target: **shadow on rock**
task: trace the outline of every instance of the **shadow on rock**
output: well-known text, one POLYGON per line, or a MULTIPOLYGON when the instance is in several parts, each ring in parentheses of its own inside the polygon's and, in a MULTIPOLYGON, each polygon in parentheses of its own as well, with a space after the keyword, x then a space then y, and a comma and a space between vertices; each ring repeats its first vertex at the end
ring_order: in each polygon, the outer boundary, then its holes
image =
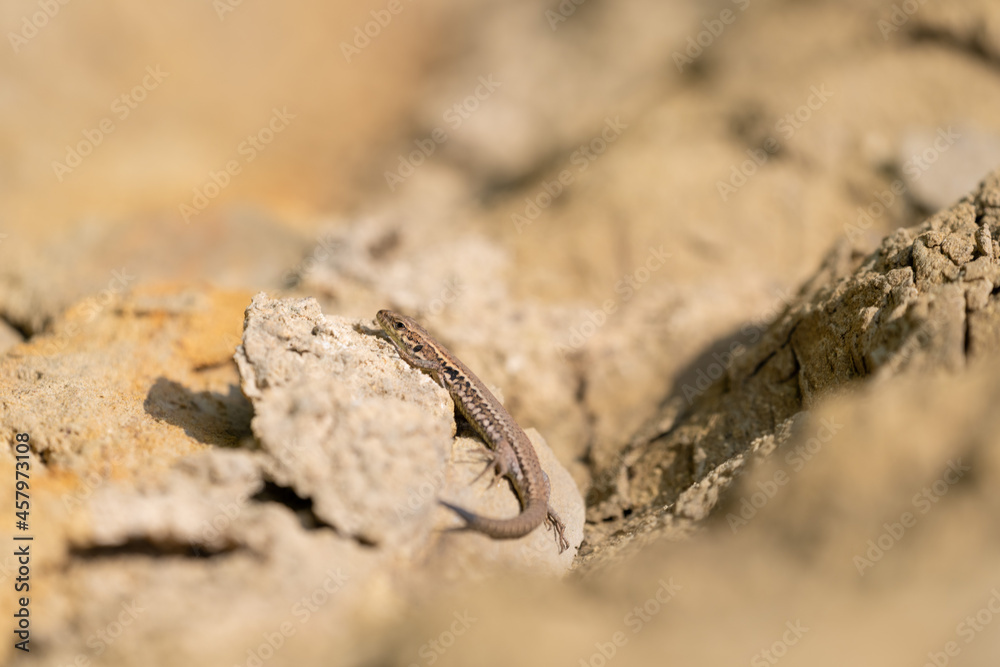
POLYGON ((159 377, 150 389, 144 404, 145 411, 151 416, 183 428, 187 435, 205 444, 224 447, 237 447, 244 438, 252 436, 250 423, 253 415, 253 408, 237 385, 231 385, 227 394, 212 392, 195 392, 168 378, 159 377))

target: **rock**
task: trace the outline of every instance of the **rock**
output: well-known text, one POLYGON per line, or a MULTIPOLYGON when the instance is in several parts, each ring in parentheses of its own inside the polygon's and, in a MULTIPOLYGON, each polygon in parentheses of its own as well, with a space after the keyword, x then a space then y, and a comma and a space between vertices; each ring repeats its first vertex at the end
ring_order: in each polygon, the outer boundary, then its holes
POLYGON ((569 5, 541 10, 529 4, 497 6, 484 4, 467 7, 470 31, 457 38, 468 45, 465 55, 439 73, 435 85, 419 109, 420 132, 415 140, 436 136, 442 152, 466 178, 476 181, 508 183, 536 170, 561 152, 572 153, 581 137, 597 139, 618 113, 627 119, 649 94, 643 84, 681 78, 681 72, 661 66, 686 37, 682 27, 695 18, 692 5, 666 7, 650 0, 628 0, 617 4, 612 11, 595 5, 582 10, 592 12, 589 20, 601 24, 601 31, 589 30, 590 22, 569 5), (602 62, 602 67, 566 68, 566 62, 602 62), (614 110, 595 101, 614 99, 614 110), (652 23, 658 26, 657 30, 642 29, 652 23))
MULTIPOLYGON (((113 547, 136 542, 146 542, 167 552, 189 548, 201 554, 219 553, 237 548, 254 546, 254 538, 261 531, 247 529, 258 522, 247 516, 260 512, 261 505, 250 501, 264 486, 257 457, 242 451, 208 450, 183 459, 159 479, 141 481, 136 488, 114 483, 103 484, 98 478, 86 505, 95 520, 78 535, 71 534, 71 541, 84 548, 113 547)), ((267 549, 255 549, 264 555, 267 549)))
POLYGON ((1000 165, 1000 135, 970 127, 949 127, 907 131, 900 143, 898 163, 909 194, 924 210, 935 211, 951 206, 960 198, 976 187, 983 175, 1000 165))
POLYGON ((997 61, 1000 57, 1000 14, 996 5, 988 0, 974 0, 969 3, 961 6, 949 3, 931 7, 922 6, 920 11, 911 14, 914 20, 906 22, 905 28, 915 38, 930 41, 935 41, 966 53, 969 57, 989 63, 997 61))
MULTIPOLYGON (((31 433, 33 506, 46 519, 38 525, 35 567, 46 584, 62 591, 56 608, 45 607, 53 597, 40 594, 48 621, 32 638, 52 647, 52 664, 72 662, 92 630, 75 625, 83 613, 104 628, 128 605, 142 629, 178 626, 194 607, 209 617, 227 613, 240 621, 226 628, 207 625, 185 631, 218 662, 247 659, 242 645, 257 651, 261 633, 323 627, 324 642, 340 642, 366 624, 377 624, 397 613, 399 597, 512 569, 560 575, 572 564, 575 549, 558 555, 554 538, 543 528, 522 540, 494 541, 466 531, 450 532, 457 517, 435 501, 444 496, 477 511, 514 515, 520 510, 509 484, 484 480, 469 488, 485 451, 481 441, 460 437, 453 445, 454 409, 447 392, 403 362, 389 344, 341 317, 324 317, 313 300, 255 298, 245 313, 246 335, 236 357, 255 415, 234 385, 238 377, 230 358, 237 339, 227 334, 248 295, 188 290, 174 286, 139 286, 99 311, 75 305, 53 323, 52 332, 20 345, 0 362, 2 422, 17 431, 31 433)), ((552 484, 552 498, 575 545, 583 538, 583 505, 574 483, 539 436, 530 432, 552 484)), ((141 629, 118 642, 109 659, 134 653, 150 636, 141 629)))
MULTIPOLYGON (((471 456, 483 448, 477 442, 462 438, 453 452, 449 447, 454 429, 454 406, 447 392, 426 375, 409 367, 390 344, 357 323, 338 317, 324 317, 315 299, 271 300, 264 294, 257 294, 246 313, 244 341, 236 356, 246 394, 254 404, 253 430, 267 456, 264 466, 268 479, 311 501, 314 513, 340 534, 377 547, 410 553, 425 550, 433 529, 461 527, 462 522, 435 501, 439 496, 488 516, 515 516, 520 505, 506 482, 496 485, 486 476, 477 487, 469 484, 484 468, 471 456), (457 468, 454 464, 471 460, 473 464, 457 468), (450 451, 452 466, 444 466, 450 451)), ((496 541, 468 532, 447 535, 443 559, 466 563, 461 571, 476 572, 466 561, 478 551, 487 551, 489 560, 510 565, 524 564, 526 554, 552 569, 565 571, 573 560, 573 549, 557 556, 554 539, 533 551, 525 549, 526 540, 496 541)), ((569 539, 582 540, 582 500, 571 478, 538 437, 538 452, 553 485, 552 505, 566 517, 569 539)))
POLYGON ((0 244, 0 315, 30 333, 40 332, 72 303, 91 312, 102 310, 127 291, 141 284, 155 284, 187 279, 191 274, 219 287, 250 290, 269 285, 277 285, 295 263, 307 243, 305 239, 261 215, 230 211, 210 215, 189 226, 180 234, 157 218, 149 218, 138 223, 91 220, 54 239, 0 244))
POLYGON ((426 539, 433 525, 435 503, 413 503, 425 481, 441 475, 451 435, 453 406, 428 377, 413 376, 412 387, 391 382, 391 372, 404 370, 402 361, 388 353, 375 337, 356 333, 344 318, 324 318, 316 300, 271 300, 259 293, 246 311, 244 341, 236 355, 244 391, 254 405, 253 430, 267 456, 266 472, 277 485, 292 488, 299 497, 312 500, 315 514, 339 533, 368 544, 396 546, 405 540, 426 539))
MULTIPOLYGON (((266 487, 259 452, 236 448, 248 441, 252 411, 240 389, 232 356, 248 294, 171 285, 146 285, 124 292, 99 310, 86 300, 55 319, 49 333, 32 337, 0 359, 0 421, 9 431, 30 434, 31 527, 35 538, 32 562, 33 594, 47 622, 33 627, 32 643, 50 664, 71 664, 79 656, 94 658, 99 632, 112 627, 128 605, 129 631, 103 649, 112 663, 149 648, 149 628, 180 627, 192 612, 241 619, 234 626, 191 626, 184 632, 194 642, 210 648, 214 638, 227 637, 219 647, 204 649, 218 661, 234 659, 242 646, 259 646, 258 628, 272 627, 276 605, 282 609, 278 624, 303 620, 290 611, 305 595, 341 602, 313 608, 305 618, 321 613, 333 626, 348 627, 347 608, 354 608, 376 559, 370 551, 315 525, 307 528, 290 506, 261 496, 266 487)), ((13 469, 10 448, 0 449, 5 468, 13 469)))
MULTIPOLYGON (((143 50, 90 67, 53 54, 90 54, 109 29, 140 45, 185 14, 132 11, 74 32, 54 24, 19 46, 19 83, 4 91, 5 108, 25 110, 32 123, 9 123, 0 175, 0 318, 26 337, 0 357, 0 426, 31 432, 33 665, 591 664, 761 664, 786 650, 791 664, 851 664, 861 652, 902 664, 918 655, 940 663, 957 622, 993 607, 997 555, 998 391, 1000 190, 990 187, 919 228, 916 222, 978 181, 976 148, 995 153, 1000 87, 995 85, 1000 2, 892 3, 858 14, 836 3, 474 2, 406 4, 402 15, 345 2, 322 11, 325 60, 307 38, 297 44, 313 65, 341 70, 350 81, 304 76, 247 98, 218 83, 220 69, 287 76, 288 67, 256 67, 272 57, 273 15, 246 4, 175 41, 152 40, 165 69, 181 68, 57 186, 51 168, 85 139, 146 62, 143 50), (489 515, 513 516, 519 506, 507 482, 481 478, 485 448, 453 414, 447 394, 360 328, 382 306, 413 314, 503 397, 538 449, 572 541, 580 538, 580 500, 546 446, 589 494, 587 534, 571 575, 544 527, 522 540, 498 541, 465 531, 437 497, 489 515), (246 136, 260 130, 273 103, 298 118, 230 183, 222 170, 246 136), (326 316, 284 299, 285 320, 258 311, 245 346, 247 399, 233 357, 251 296, 263 288, 273 297, 314 296, 326 316), (214 92, 238 101, 241 113, 186 114, 200 129, 177 141, 199 72, 214 92), (934 154, 923 153, 956 118, 962 139, 934 154), (227 203, 243 197, 283 212, 273 220, 227 203), (71 105, 50 104, 68 80, 88 82, 71 105), (972 468, 955 485, 941 481, 951 462, 972 468), (177 211, 194 193, 199 211, 186 226, 177 211), (347 211, 352 219, 320 230, 314 219, 347 211), (191 58, 199 40, 211 51, 253 57, 191 58), (917 152, 935 164, 917 176, 906 162, 917 152), (809 633, 792 647, 778 641, 801 624, 809 633), (925 515, 912 498, 942 488, 925 515), (423 33, 421 58, 398 58, 423 33), (905 512, 919 516, 915 530, 896 528, 905 512), (401 415, 418 431, 397 434, 401 415)), ((12 608, 15 560, 0 554, 0 609, 12 608)), ((986 632, 961 650, 967 661, 995 653, 986 632)), ((5 641, 0 664, 18 661, 5 641)))
MULTIPOLYGON (((969 362, 994 357, 1000 349, 1000 286, 997 259, 986 240, 997 236, 1000 205, 1000 171, 986 178, 976 192, 918 226, 899 230, 884 239, 878 251, 867 256, 855 255, 845 263, 846 248, 837 248, 756 346, 734 353, 718 380, 702 388, 686 409, 677 398, 668 401, 646 430, 640 432, 619 459, 620 464, 595 485, 589 496, 588 543, 600 543, 607 533, 672 533, 678 531, 678 504, 683 493, 741 455, 797 413, 865 378, 879 383, 902 373, 942 371, 961 372, 969 362)), ((701 508, 696 516, 705 517, 708 508, 701 508)))
POLYGON ((578 484, 586 484, 588 477, 580 461, 586 454, 588 439, 585 408, 575 397, 583 380, 579 370, 564 353, 564 338, 583 322, 587 311, 579 307, 550 306, 535 299, 515 299, 507 288, 517 271, 510 256, 497 245, 478 233, 460 233, 440 236, 437 227, 398 211, 356 219, 338 229, 328 229, 321 234, 322 257, 303 264, 295 286, 301 293, 315 294, 325 310, 368 320, 379 308, 390 307, 416 317, 497 392, 495 387, 502 386, 511 398, 508 408, 523 426, 538 428, 561 461, 566 462, 578 484))
POLYGON ((0 354, 4 353, 15 345, 23 341, 23 339, 19 332, 18 332, 6 322, 0 319, 0 354))
MULTIPOLYGON (((526 537, 515 540, 495 540, 471 531, 446 534, 440 547, 439 557, 447 566, 446 571, 460 571, 480 579, 481 573, 493 571, 500 565, 525 568, 525 564, 534 570, 557 576, 564 574, 573 562, 578 547, 582 540, 585 515, 582 497, 570 474, 560 463, 539 433, 530 427, 526 432, 533 444, 543 469, 548 474, 551 487, 550 506, 554 507, 565 525, 565 536, 571 547, 561 554, 556 554, 554 533, 543 524, 526 537)), ((443 486, 442 497, 462 508, 490 517, 513 517, 520 511, 520 504, 506 480, 493 480, 489 472, 478 479, 487 464, 487 452, 479 439, 458 438, 450 459, 446 482, 443 486)), ((463 522, 451 512, 443 524, 450 529, 460 528, 463 522)))
POLYGON ((233 333, 239 329, 240 302, 250 297, 246 292, 192 289, 174 285, 150 285, 124 292, 107 304, 85 300, 69 308, 47 334, 35 336, 11 350, 0 362, 0 385, 4 392, 0 407, 0 422, 15 430, 30 432, 33 450, 45 465, 80 475, 96 471, 104 478, 127 480, 161 472, 180 457, 202 450, 208 443, 232 447, 249 432, 249 406, 236 385, 237 376, 230 357, 239 339, 233 333))

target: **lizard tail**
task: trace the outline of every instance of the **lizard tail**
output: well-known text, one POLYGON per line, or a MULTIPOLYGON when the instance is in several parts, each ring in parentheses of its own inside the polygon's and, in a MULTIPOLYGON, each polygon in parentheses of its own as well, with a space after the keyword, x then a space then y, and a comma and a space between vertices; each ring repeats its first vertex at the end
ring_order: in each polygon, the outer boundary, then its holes
POLYGON ((545 520, 547 515, 548 501, 547 497, 529 499, 519 515, 508 519, 499 519, 484 517, 439 499, 439 503, 450 509, 460 516, 466 523, 465 528, 477 531, 496 539, 513 539, 523 537, 531 532, 545 520))

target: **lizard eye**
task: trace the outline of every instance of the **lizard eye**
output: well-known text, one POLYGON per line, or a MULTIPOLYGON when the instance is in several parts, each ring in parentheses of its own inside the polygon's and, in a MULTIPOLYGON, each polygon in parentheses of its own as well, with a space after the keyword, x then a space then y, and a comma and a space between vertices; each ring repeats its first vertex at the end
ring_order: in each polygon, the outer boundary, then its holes
POLYGON ((423 348, 424 346, 421 344, 413 347, 413 352, 416 353, 420 352, 423 348))
POLYGON ((395 328, 399 329, 403 329, 405 325, 401 322, 397 321, 395 324, 395 328))

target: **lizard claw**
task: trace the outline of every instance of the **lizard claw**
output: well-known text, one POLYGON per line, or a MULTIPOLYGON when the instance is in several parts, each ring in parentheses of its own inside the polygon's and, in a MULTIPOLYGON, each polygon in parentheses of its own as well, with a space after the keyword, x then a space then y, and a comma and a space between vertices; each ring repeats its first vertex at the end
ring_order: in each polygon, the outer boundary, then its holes
POLYGON ((560 554, 571 546, 564 534, 565 526, 554 510, 550 506, 545 520, 546 528, 552 530, 557 543, 560 554))
POLYGON ((496 453, 490 452, 488 462, 484 468, 470 484, 470 486, 475 484, 493 468, 496 478, 502 477, 501 465, 498 457, 496 453))
POLYGON ((492 468, 494 472, 494 482, 503 477, 509 477, 517 480, 520 476, 520 469, 512 452, 502 448, 497 451, 490 450, 488 454, 489 460, 485 468, 477 476, 472 483, 473 485, 477 482, 492 468))

